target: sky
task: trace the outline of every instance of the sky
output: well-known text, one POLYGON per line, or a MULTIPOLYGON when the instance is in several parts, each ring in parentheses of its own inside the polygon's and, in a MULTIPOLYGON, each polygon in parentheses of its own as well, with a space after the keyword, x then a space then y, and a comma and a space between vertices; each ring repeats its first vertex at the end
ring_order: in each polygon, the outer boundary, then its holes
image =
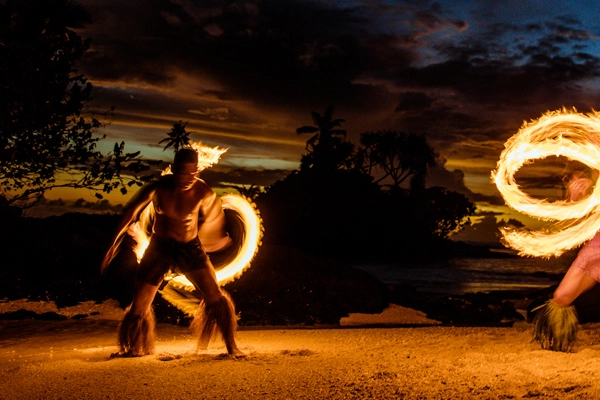
MULTIPOLYGON (((107 136, 103 143, 109 151, 115 141, 125 141, 127 150, 140 150, 144 157, 169 161, 174 153, 158 143, 178 120, 186 123, 191 138, 209 145, 228 148, 220 163, 204 175, 214 185, 239 184, 267 186, 298 168, 308 136, 296 135, 296 128, 312 124, 311 111, 322 113, 329 105, 334 105, 334 118, 343 118, 348 140, 358 145, 360 133, 388 129, 423 134, 439 156, 439 166, 429 171, 428 186, 441 185, 464 194, 477 204, 480 217, 528 219, 510 212, 489 178, 506 141, 524 122, 539 118, 544 112, 565 107, 587 113, 600 107, 600 3, 595 1, 461 0, 446 1, 388 0, 249 0, 245 1, 137 0, 78 0, 91 13, 94 23, 77 32, 91 41, 91 48, 76 67, 94 84, 92 110, 102 111, 116 107, 101 133, 107 136)), ((114 196, 104 206, 114 208, 127 199, 114 196)), ((529 189, 544 189, 542 179, 529 189)), ((78 204, 93 206, 91 198, 78 204)), ((61 193, 47 197, 55 202, 61 193)))

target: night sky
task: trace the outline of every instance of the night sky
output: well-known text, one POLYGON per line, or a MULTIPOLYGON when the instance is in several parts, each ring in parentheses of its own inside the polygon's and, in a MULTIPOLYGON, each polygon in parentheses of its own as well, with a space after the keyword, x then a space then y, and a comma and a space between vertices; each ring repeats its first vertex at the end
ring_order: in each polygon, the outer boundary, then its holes
MULTIPOLYGON (((92 39, 91 49, 77 67, 95 85, 93 107, 100 111, 116 107, 109 126, 100 132, 107 135, 106 150, 116 141, 125 140, 128 150, 141 150, 145 157, 169 160, 173 153, 158 144, 176 121, 186 122, 191 139, 229 149, 218 166, 206 174, 213 184, 228 183, 268 185, 297 168, 308 136, 296 136, 295 129, 312 123, 311 111, 322 113, 329 104, 334 105, 334 118, 343 118, 349 140, 357 145, 360 133, 388 128, 424 134, 441 159, 440 167, 430 172, 428 185, 442 185, 465 194, 486 214, 505 212, 504 203, 489 178, 505 142, 526 121, 540 117, 546 111, 566 107, 588 112, 600 106, 600 3, 593 1, 462 1, 304 0, 193 1, 183 0, 80 0, 95 22, 78 33, 92 39)), ((127 199, 111 196, 111 205, 127 199)))

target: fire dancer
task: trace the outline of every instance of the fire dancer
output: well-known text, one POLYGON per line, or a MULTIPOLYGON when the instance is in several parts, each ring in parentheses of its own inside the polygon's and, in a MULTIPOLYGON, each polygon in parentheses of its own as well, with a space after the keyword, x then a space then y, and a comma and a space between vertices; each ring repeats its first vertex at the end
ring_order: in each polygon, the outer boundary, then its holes
MULTIPOLYGON (((578 321, 575 309, 572 304, 578 296, 590 289, 600 280, 600 231, 592 239, 583 246, 554 293, 553 298, 538 308, 534 321, 534 339, 540 343, 543 348, 558 351, 570 351, 575 341, 578 325, 578 321)), ((591 173, 580 167, 567 175, 564 180, 567 188, 566 196, 568 201, 578 201, 590 194, 598 175, 596 171, 591 173)))
POLYGON ((155 210, 152 237, 136 272, 133 302, 127 310, 119 328, 120 356, 141 356, 154 353, 155 337, 155 321, 152 302, 166 274, 171 268, 185 275, 202 295, 203 299, 192 323, 192 328, 200 333, 198 348, 206 346, 217 328, 221 333, 229 355, 235 358, 246 355, 237 347, 234 336, 237 329, 237 322, 234 305, 228 294, 219 287, 213 266, 205 251, 219 251, 226 248, 231 241, 225 231, 225 216, 219 200, 213 190, 202 180, 198 178, 198 154, 192 149, 184 148, 176 153, 172 167, 173 174, 163 176, 143 187, 125 207, 115 240, 105 257, 102 267, 104 271, 115 255, 118 247, 131 224, 135 222, 144 208, 151 202, 155 210), (203 242, 197 237, 201 228, 203 242))

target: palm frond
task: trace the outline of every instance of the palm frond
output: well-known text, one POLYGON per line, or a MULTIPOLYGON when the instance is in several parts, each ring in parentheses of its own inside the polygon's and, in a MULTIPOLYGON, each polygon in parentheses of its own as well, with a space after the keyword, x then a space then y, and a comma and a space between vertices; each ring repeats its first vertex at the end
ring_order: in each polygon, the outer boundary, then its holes
POLYGON ((333 105, 329 105, 325 111, 323 115, 323 119, 326 120, 331 121, 331 120, 333 113, 333 105))
POLYGON ((314 133, 318 131, 318 128, 313 126, 302 126, 304 127, 297 128, 296 131, 297 134, 312 133, 314 133))
POLYGON ((346 137, 346 130, 336 129, 332 130, 330 130, 331 135, 338 135, 346 137))

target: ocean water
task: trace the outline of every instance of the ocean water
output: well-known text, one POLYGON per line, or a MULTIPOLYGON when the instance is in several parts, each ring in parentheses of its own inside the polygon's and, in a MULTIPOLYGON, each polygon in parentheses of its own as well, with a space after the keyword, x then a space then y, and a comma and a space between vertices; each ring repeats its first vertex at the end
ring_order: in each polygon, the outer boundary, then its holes
POLYGON ((557 258, 546 259, 518 257, 488 258, 458 258, 432 262, 426 262, 375 264, 354 265, 355 267, 369 272, 385 284, 396 285, 404 283, 408 283, 421 292, 452 294, 457 294, 511 290, 543 289, 558 283, 575 257, 577 253, 569 253, 557 258))

